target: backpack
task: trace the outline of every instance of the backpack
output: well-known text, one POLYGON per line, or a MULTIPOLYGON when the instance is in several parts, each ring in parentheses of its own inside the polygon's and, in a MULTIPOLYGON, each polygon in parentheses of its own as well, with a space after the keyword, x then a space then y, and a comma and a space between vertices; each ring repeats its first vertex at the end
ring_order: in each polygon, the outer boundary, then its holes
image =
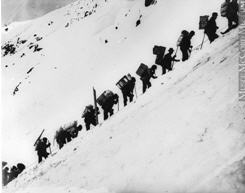
POLYGON ((225 2, 221 4, 220 13, 220 14, 222 17, 226 17, 227 15, 228 8, 229 4, 225 2))
POLYGON ((86 106, 83 112, 82 117, 83 119, 89 112, 90 114, 93 110, 93 106, 91 105, 87 105, 89 106, 86 106))
POLYGON ((200 31, 201 29, 205 29, 205 28, 207 25, 209 18, 209 16, 207 15, 203 15, 205 16, 200 16, 199 27, 200 31))
POLYGON ((147 7, 154 3, 156 1, 154 0, 145 0, 145 6, 147 7))
POLYGON ((141 78, 142 76, 143 75, 147 72, 148 72, 149 69, 148 66, 142 63, 141 63, 139 67, 136 72, 136 74, 140 76, 141 78))
POLYGON ((130 74, 123 76, 116 84, 116 85, 119 89, 123 89, 124 87, 128 85, 128 84, 131 80, 132 78, 130 74))
POLYGON ((157 55, 156 57, 155 64, 159 65, 163 65, 163 56, 161 55, 157 55))
POLYGON ((153 48, 153 54, 156 55, 164 55, 166 48, 162 46, 157 46, 156 44, 153 48))
POLYGON ((107 101, 114 97, 114 93, 112 91, 108 90, 104 91, 97 99, 97 102, 100 106, 104 105, 107 101))

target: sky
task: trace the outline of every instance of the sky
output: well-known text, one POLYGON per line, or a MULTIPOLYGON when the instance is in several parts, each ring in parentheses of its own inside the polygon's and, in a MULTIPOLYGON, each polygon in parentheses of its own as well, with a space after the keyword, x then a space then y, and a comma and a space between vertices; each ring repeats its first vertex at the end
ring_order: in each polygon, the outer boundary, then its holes
POLYGON ((64 6, 70 3, 76 1, 74 0, 51 0, 53 1, 47 0, 1 0, 1 4, 2 18, 1 16, 2 25, 11 23, 15 21, 22 21, 29 20, 34 18, 39 17, 51 11, 64 6))

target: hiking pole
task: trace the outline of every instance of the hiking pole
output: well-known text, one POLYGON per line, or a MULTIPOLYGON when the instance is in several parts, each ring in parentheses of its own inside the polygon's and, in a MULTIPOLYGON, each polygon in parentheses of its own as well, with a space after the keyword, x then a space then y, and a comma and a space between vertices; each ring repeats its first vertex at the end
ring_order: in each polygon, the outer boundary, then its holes
POLYGON ((179 47, 178 45, 175 52, 175 54, 176 56, 179 48, 179 47))
POLYGON ((48 141, 49 145, 50 144, 49 148, 50 152, 50 156, 52 153, 51 148, 51 144, 49 140, 48 141))
POLYGON ((119 107, 119 100, 118 103, 118 112, 120 110, 119 107))
POLYGON ((135 89, 136 100, 138 98, 137 94, 136 85, 135 83, 135 88, 134 91, 135 89))
MULTIPOLYGON (((179 47, 178 44, 175 52, 175 55, 173 56, 176 56, 178 52, 179 47)), ((175 61, 172 61, 171 68, 173 71, 174 62, 175 61)), ((175 59, 175 58, 174 57, 174 59, 175 59)))
POLYGON ((94 87, 93 88, 94 104, 95 111, 96 121, 96 125, 100 124, 99 123, 98 115, 97 104, 97 100, 95 99, 97 99, 96 95, 96 91, 94 87))
POLYGON ((205 37, 205 30, 204 33, 203 39, 201 44, 200 49, 202 49, 204 43, 205 37))
POLYGON ((49 145, 50 155, 52 155, 51 147, 49 145))

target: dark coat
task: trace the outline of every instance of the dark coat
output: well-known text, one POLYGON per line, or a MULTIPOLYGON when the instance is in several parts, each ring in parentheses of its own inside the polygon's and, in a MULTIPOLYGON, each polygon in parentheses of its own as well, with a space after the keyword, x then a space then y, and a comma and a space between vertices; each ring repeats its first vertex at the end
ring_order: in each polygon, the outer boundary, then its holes
POLYGON ((174 61, 178 62, 180 60, 175 59, 176 56, 172 56, 172 55, 173 54, 169 53, 165 55, 163 60, 163 64, 165 68, 170 70, 171 68, 172 70, 172 62, 174 61))
POLYGON ((205 33, 208 34, 215 34, 218 28, 217 24, 216 23, 216 19, 212 17, 211 17, 207 23, 206 27, 205 28, 205 33))
POLYGON ((38 155, 46 155, 47 153, 46 149, 49 147, 50 147, 51 144, 50 143, 46 143, 42 140, 41 140, 37 143, 36 150, 38 155))
POLYGON ((189 49, 191 43, 190 40, 189 36, 183 36, 183 37, 180 43, 180 48, 183 49, 189 49))
POLYGON ((102 106, 101 106, 103 110, 108 111, 110 111, 113 107, 113 105, 118 103, 118 100, 119 98, 117 94, 114 94, 112 97, 108 98, 102 106))
POLYGON ((134 82, 132 78, 125 86, 121 89, 123 94, 127 95, 131 95, 129 94, 133 93, 135 86, 135 80, 134 82))
POLYGON ((227 18, 229 19, 233 19, 239 16, 238 15, 239 6, 237 2, 231 2, 228 4, 227 13, 227 18))

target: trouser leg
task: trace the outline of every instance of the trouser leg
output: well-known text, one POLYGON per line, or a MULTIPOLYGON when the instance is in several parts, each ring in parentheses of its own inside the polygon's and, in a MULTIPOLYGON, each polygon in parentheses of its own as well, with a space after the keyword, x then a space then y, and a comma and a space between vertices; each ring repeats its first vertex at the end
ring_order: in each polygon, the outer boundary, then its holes
POLYGON ((42 155, 40 154, 38 154, 38 162, 39 164, 42 160, 42 155))
POLYGON ((107 110, 104 110, 104 119, 105 121, 108 117, 108 113, 107 110))
POLYGON ((186 49, 181 49, 182 55, 182 61, 186 61, 188 58, 188 50, 186 49))
POLYGON ((128 105, 127 104, 127 96, 124 92, 123 94, 123 98, 124 106, 128 105))
POLYGON ((110 109, 109 114, 110 112, 110 116, 112 116, 114 114, 114 110, 112 109, 110 109))
POLYGON ((151 83, 149 79, 147 82, 147 88, 150 88, 151 87, 151 83))
POLYGON ((90 130, 90 123, 88 122, 85 123, 86 129, 87 131, 90 130))
POLYGON ((144 80, 143 82, 143 93, 145 93, 147 86, 146 82, 144 80))
POLYGON ((166 70, 165 66, 162 66, 162 75, 166 74, 166 70))
POLYGON ((134 97, 133 93, 130 93, 129 100, 131 103, 133 101, 133 97, 134 97))

